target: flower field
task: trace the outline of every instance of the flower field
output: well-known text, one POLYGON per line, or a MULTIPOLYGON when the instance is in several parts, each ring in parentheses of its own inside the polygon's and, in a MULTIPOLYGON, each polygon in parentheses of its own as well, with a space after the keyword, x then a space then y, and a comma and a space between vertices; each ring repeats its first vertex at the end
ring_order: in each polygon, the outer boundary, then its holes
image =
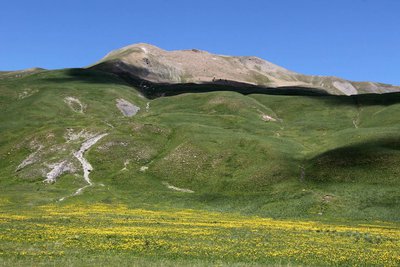
POLYGON ((257 217, 247 217, 242 215, 193 210, 155 210, 133 209, 120 205, 96 204, 98 205, 50 205, 16 213, 2 209, 0 216, 0 265, 22 262, 43 263, 56 259, 68 261, 69 257, 76 259, 71 263, 78 264, 78 259, 85 256, 108 255, 115 257, 134 258, 146 257, 173 260, 204 260, 210 263, 216 262, 233 263, 307 265, 400 266, 400 228, 398 224, 378 222, 371 224, 354 224, 350 225, 307 221, 269 219, 257 217))

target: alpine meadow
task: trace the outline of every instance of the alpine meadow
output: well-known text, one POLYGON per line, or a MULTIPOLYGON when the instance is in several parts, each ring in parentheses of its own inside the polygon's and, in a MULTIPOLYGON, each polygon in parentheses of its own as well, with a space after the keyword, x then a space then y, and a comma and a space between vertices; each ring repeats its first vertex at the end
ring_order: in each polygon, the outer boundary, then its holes
POLYGON ((400 266, 400 87, 370 82, 354 82, 334 77, 310 76, 295 73, 256 57, 235 57, 215 55, 201 50, 166 51, 151 45, 137 44, 112 52, 90 67, 53 70, 35 68, 22 71, 0 72, 0 266, 341 266, 400 266))

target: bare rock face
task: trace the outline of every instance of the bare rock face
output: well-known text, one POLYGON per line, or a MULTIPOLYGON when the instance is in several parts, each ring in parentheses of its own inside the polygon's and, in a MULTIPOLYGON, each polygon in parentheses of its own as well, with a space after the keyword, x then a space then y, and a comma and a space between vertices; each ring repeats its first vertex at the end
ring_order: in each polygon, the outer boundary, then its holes
POLYGON ((140 109, 140 107, 136 106, 128 101, 124 99, 117 99, 116 101, 116 105, 117 107, 121 112, 124 116, 131 117, 135 115, 140 109))
POLYGON ((74 170, 73 164, 65 160, 62 161, 57 163, 47 165, 50 167, 50 171, 46 174, 46 179, 43 181, 46 183, 52 183, 56 182, 56 179, 64 173, 67 172, 73 172, 74 170))
POLYGON ((184 84, 188 83, 203 84, 242 84, 267 88, 298 87, 307 89, 319 89, 331 94, 344 95, 351 95, 363 93, 380 93, 400 91, 400 87, 377 83, 367 82, 352 82, 337 77, 309 76, 300 74, 286 69, 257 57, 216 55, 208 52, 195 49, 174 51, 166 51, 152 45, 140 43, 132 45, 113 51, 108 54, 91 68, 107 71, 118 74, 130 75, 132 78, 144 80, 158 84, 184 84))

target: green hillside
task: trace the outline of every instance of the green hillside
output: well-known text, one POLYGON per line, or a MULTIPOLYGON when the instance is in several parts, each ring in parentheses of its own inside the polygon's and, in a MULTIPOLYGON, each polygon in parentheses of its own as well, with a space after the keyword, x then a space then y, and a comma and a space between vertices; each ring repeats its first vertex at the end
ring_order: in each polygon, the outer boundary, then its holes
MULTIPOLYGON (((297 220, 356 224, 361 223, 386 222, 398 226, 400 219, 400 93, 377 95, 339 96, 315 96, 252 94, 245 95, 230 91, 222 91, 182 94, 149 100, 133 87, 117 76, 92 70, 78 69, 41 71, 19 77, 7 75, 0 76, 0 206, 3 213, 22 214, 30 210, 50 205, 61 209, 73 205, 124 205, 128 208, 162 211, 187 210, 243 216, 254 216, 284 220, 297 220), (76 189, 86 186, 81 165, 73 153, 78 150, 90 134, 107 134, 83 154, 93 167, 90 177, 93 183, 74 196, 76 189), (69 168, 52 183, 43 183, 53 165, 61 162, 68 162, 69 168), (141 108, 133 117, 124 116, 116 105, 118 99, 123 99, 141 108), (27 159, 29 164, 20 164, 27 159)), ((282 257, 269 263, 319 264, 318 260, 299 259, 294 256, 290 259, 282 257)), ((165 264, 188 264, 186 257, 167 254, 165 264)), ((215 256, 193 264, 210 264, 221 257, 215 256)), ((246 262, 250 258, 230 257, 227 262, 246 262)), ((0 241, 0 256, 10 247, 0 241)), ((351 264, 358 261, 345 261, 331 264, 351 264)), ((21 266, 27 263, 21 258, 21 266)))

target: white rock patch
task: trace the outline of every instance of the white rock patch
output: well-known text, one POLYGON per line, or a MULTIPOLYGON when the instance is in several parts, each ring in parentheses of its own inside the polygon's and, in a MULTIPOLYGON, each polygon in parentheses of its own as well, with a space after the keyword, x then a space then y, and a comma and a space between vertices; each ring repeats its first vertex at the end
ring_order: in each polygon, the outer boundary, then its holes
POLYGON ((16 171, 18 171, 29 165, 30 165, 36 162, 38 159, 37 155, 39 152, 43 147, 42 145, 39 145, 37 149, 37 150, 32 153, 17 166, 16 171))
POLYGON ((262 116, 261 116, 263 121, 273 121, 274 122, 278 120, 268 115, 264 114, 262 114, 262 116))
POLYGON ((83 139, 88 139, 96 135, 93 133, 91 133, 85 130, 82 130, 78 132, 75 132, 75 130, 70 128, 68 128, 66 134, 64 135, 64 139, 65 137, 67 143, 78 140, 82 138, 83 139))
POLYGON ((189 189, 179 188, 169 184, 168 182, 163 182, 164 185, 169 189, 181 192, 188 193, 193 193, 195 192, 189 189))
POLYGON ((341 82, 342 81, 334 81, 333 84, 334 87, 338 89, 342 92, 347 95, 353 95, 358 93, 356 88, 350 83, 345 81, 341 82))
POLYGON ((141 166, 140 169, 141 172, 143 172, 147 171, 149 167, 145 166, 141 166))
POLYGON ((84 152, 86 152, 92 146, 97 143, 100 139, 107 135, 105 132, 104 134, 100 134, 88 139, 82 144, 80 149, 73 154, 80 162, 82 166, 84 174, 84 179, 89 185, 93 185, 89 177, 90 173, 93 169, 92 165, 83 157, 84 152))
POLYGON ((106 121, 103 121, 105 124, 111 128, 114 128, 114 126, 110 123, 106 121))
POLYGON ((143 47, 140 47, 146 55, 148 52, 147 48, 142 46, 143 47))
POLYGON ((125 160, 124 164, 124 168, 120 170, 122 171, 124 171, 128 170, 127 167, 129 165, 130 161, 129 158, 128 160, 125 160))
POLYGON ((81 103, 80 100, 74 97, 69 97, 71 96, 64 98, 64 102, 74 111, 78 113, 83 113, 86 106, 81 103))
POLYGON ((22 92, 18 94, 18 99, 20 100, 28 97, 33 95, 34 94, 38 92, 38 90, 36 89, 32 89, 28 88, 22 92))
POLYGON ((46 183, 53 183, 56 181, 57 177, 61 176, 63 173, 67 172, 71 172, 73 169, 72 164, 65 160, 58 163, 50 164, 49 167, 51 168, 50 172, 47 173, 46 178, 44 181, 46 183))
POLYGON ((117 107, 121 112, 124 116, 131 117, 135 115, 140 109, 140 107, 136 106, 128 101, 124 99, 118 99, 115 101, 117 101, 116 105, 117 107))
POLYGON ((88 187, 92 186, 91 185, 87 185, 85 186, 80 188, 72 195, 75 196, 80 195, 84 190, 85 189, 88 187))
POLYGON ((67 198, 73 196, 79 195, 80 194, 88 187, 93 186, 93 184, 89 177, 90 173, 93 169, 92 165, 83 157, 83 154, 88 150, 102 138, 109 134, 105 133, 103 134, 99 134, 86 140, 81 146, 80 149, 73 154, 80 162, 81 163, 84 175, 84 180, 88 184, 76 190, 75 193, 69 196, 65 197, 59 199, 59 201, 63 201, 67 198))

